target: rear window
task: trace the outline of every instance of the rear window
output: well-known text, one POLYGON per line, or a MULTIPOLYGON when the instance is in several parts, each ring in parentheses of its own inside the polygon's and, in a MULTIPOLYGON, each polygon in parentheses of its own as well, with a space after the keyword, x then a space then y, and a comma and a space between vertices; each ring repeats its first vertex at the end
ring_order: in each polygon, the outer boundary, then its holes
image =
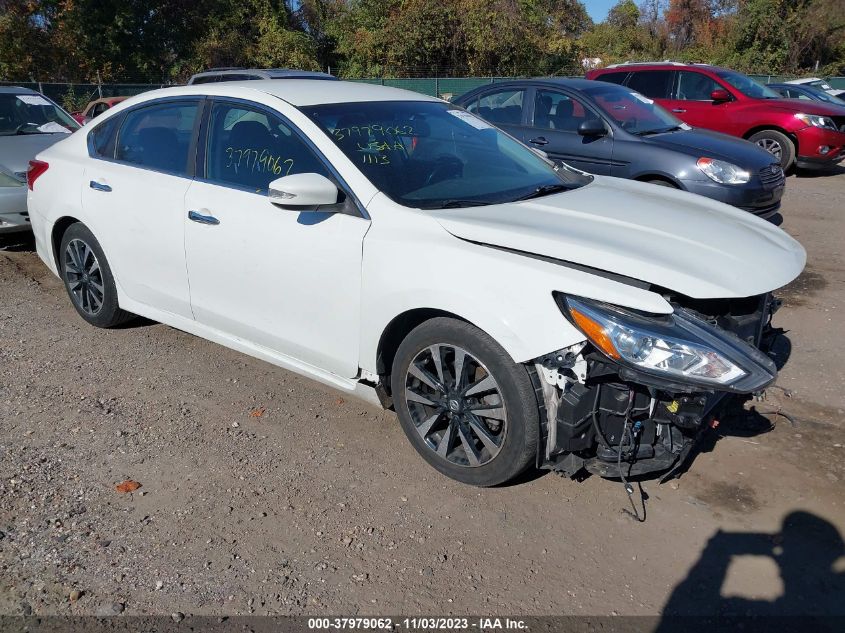
POLYGON ((628 87, 652 99, 666 99, 670 98, 672 80, 674 73, 673 71, 658 70, 652 71, 637 71, 633 73, 627 84, 628 87))
POLYGON ((491 122, 506 125, 522 125, 524 89, 506 89, 484 94, 475 102, 468 105, 467 110, 474 113, 491 122))
POLYGON ((119 120, 123 117, 116 115, 97 125, 89 132, 87 140, 88 141, 89 155, 93 157, 106 158, 110 159, 114 158, 115 139, 119 120))
POLYGON ((617 72, 603 73, 594 78, 597 80, 607 82, 609 83, 622 84, 628 74, 628 71, 617 72))

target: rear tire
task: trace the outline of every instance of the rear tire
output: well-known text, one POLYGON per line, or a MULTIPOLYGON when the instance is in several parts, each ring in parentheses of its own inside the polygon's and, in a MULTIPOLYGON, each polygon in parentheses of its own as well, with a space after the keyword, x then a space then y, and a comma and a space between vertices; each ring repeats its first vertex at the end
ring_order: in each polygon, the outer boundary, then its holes
POLYGON ((789 137, 782 133, 776 130, 764 130, 751 135, 748 140, 753 142, 767 151, 775 157, 780 163, 783 170, 785 171, 791 167, 795 159, 796 150, 795 145, 789 137))
POLYGON ((391 380, 394 404, 403 430, 418 453, 439 472, 460 482, 478 486, 492 486, 506 482, 526 470, 535 458, 539 441, 539 408, 526 366, 515 363, 503 348, 484 332, 465 322, 450 318, 439 317, 425 322, 413 330, 401 343, 394 359, 391 380))
POLYGON ((114 327, 124 323, 135 316, 119 307, 116 285, 107 260, 99 243, 91 231, 83 223, 75 223, 68 227, 62 238, 58 253, 61 276, 73 306, 84 320, 94 326, 104 328, 114 327))

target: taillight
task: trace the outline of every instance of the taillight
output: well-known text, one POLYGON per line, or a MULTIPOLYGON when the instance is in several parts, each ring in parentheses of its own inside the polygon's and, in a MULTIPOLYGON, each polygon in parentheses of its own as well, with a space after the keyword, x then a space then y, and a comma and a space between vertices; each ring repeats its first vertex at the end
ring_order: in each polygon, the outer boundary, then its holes
POLYGON ((29 160, 29 167, 27 173, 27 185, 29 190, 33 190, 34 185, 36 181, 42 174, 46 172, 49 167, 47 162, 36 160, 29 160))

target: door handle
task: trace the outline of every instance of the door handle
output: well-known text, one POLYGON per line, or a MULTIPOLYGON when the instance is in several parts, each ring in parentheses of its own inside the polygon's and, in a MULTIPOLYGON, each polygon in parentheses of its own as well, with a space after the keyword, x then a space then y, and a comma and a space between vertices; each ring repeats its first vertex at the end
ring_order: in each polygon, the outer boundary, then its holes
POLYGON ((98 181, 91 180, 89 183, 89 187, 97 191, 106 192, 112 192, 112 187, 106 184, 97 182, 98 181))
POLYGON ((674 113, 685 113, 686 111, 686 109, 679 108, 676 108, 672 109, 673 114, 674 113))
POLYGON ((534 144, 535 145, 543 146, 548 144, 549 142, 547 139, 541 136, 533 139, 531 139, 527 142, 534 144))
POLYGON ((209 215, 203 215, 195 211, 188 211, 188 218, 193 221, 201 224, 210 225, 219 225, 220 221, 216 217, 209 215))

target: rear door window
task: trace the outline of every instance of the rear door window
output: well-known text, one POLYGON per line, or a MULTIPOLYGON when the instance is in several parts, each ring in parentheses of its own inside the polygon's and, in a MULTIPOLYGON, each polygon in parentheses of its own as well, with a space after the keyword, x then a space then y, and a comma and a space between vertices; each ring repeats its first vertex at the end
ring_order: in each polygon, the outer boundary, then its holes
POLYGON ((467 109, 490 122, 505 125, 522 125, 525 89, 507 89, 487 93, 483 95, 467 109))
POLYGON ((140 108, 127 113, 118 135, 116 159, 137 166, 179 175, 187 175, 189 150, 198 110, 198 101, 162 102, 140 108))
POLYGON ((206 151, 205 164, 206 178, 210 181, 258 192, 266 192, 271 181, 292 174, 316 173, 333 179, 322 161, 290 126, 279 117, 259 109, 231 103, 217 102, 212 107, 206 151))
POLYGON ((663 70, 637 71, 633 72, 627 84, 628 87, 652 99, 669 99, 671 94, 671 88, 674 75, 674 71, 663 70))

